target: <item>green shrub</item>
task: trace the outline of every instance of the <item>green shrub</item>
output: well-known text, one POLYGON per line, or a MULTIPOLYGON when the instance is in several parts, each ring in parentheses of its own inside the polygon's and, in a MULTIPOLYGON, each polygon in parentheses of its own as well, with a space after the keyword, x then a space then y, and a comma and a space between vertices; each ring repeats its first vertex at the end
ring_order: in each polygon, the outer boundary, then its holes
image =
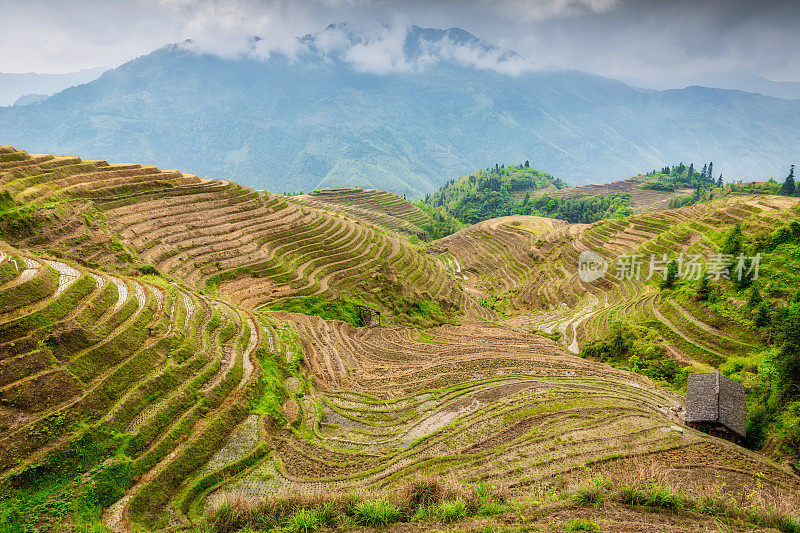
POLYGON ((658 486, 654 486, 651 490, 647 504, 649 506, 675 510, 682 507, 682 497, 676 490, 670 487, 658 486))
POLYGON ((579 519, 568 525, 568 531, 582 531, 587 532, 598 533, 601 531, 600 528, 596 523, 586 519, 579 519))
POLYGON ((675 191, 675 185, 668 182, 658 181, 650 182, 641 185, 642 190, 643 189, 662 191, 667 191, 671 192, 675 191))
POLYGON ((467 507, 463 499, 459 498, 452 501, 444 502, 440 505, 438 514, 441 521, 444 522, 450 522, 462 519, 467 515, 467 507))
POLYGON ((617 368, 641 373, 658 382, 666 384, 677 390, 685 386, 689 367, 682 367, 674 360, 667 355, 664 347, 658 340, 661 335, 658 331, 647 326, 623 321, 614 321, 609 328, 609 337, 604 340, 598 340, 587 343, 580 356, 610 364, 617 368))
POLYGON ((399 509, 393 503, 383 500, 366 500, 356 505, 354 509, 354 517, 357 523, 361 525, 372 526, 385 526, 398 520, 400 516, 399 509))
POLYGON ((288 521, 288 527, 293 531, 303 533, 310 533, 318 530, 321 526, 321 521, 317 512, 311 510, 301 509, 293 514, 288 521))
POLYGON ((605 500, 605 495, 603 489, 596 485, 590 485, 592 486, 583 487, 572 494, 570 498, 573 504, 577 507, 583 507, 593 505, 598 505, 605 500))

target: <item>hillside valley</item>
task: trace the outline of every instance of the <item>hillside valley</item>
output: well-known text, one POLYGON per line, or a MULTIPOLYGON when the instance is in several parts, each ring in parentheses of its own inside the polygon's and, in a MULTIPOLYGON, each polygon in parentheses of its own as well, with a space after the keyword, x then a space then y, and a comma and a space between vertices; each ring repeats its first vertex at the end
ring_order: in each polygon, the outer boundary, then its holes
POLYGON ((624 531, 759 530, 796 531, 800 511, 795 373, 785 356, 796 348, 782 328, 797 318, 800 198, 734 191, 677 209, 654 209, 584 224, 520 214, 480 221, 438 239, 431 235, 436 213, 382 190, 335 187, 300 195, 283 195, 174 170, 36 153, 1 146, 0 150, 0 531, 73 530, 147 531, 165 529, 202 531, 351 529, 382 526, 389 531, 539 529, 624 531), (620 254, 709 253, 762 253, 761 276, 746 288, 726 279, 672 281, 618 277, 612 268, 620 254), (717 369, 745 385, 748 393, 748 436, 741 446, 684 425, 686 374, 717 369), (578 275, 578 255, 588 249, 610 262, 609 275, 587 283, 578 275), (776 309, 764 324, 759 308, 776 309))

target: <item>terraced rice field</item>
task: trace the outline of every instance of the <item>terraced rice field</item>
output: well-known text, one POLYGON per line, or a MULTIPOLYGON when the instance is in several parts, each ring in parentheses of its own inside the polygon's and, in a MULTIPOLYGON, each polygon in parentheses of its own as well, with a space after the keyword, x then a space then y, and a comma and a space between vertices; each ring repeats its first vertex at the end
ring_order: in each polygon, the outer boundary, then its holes
POLYGON ((76 484, 67 498, 75 501, 106 469, 123 468, 131 475, 118 494, 103 505, 102 521, 114 531, 181 528, 200 521, 208 504, 225 492, 261 496, 283 488, 301 492, 387 489, 422 472, 453 473, 466 483, 488 482, 520 495, 602 473, 609 476, 645 465, 673 484, 699 493, 723 480, 728 496, 743 505, 754 491, 764 500, 799 513, 800 477, 758 455, 686 427, 681 422, 683 399, 640 376, 574 356, 586 340, 603 337, 615 315, 657 320, 674 355, 702 367, 754 342, 747 329, 712 321, 693 302, 662 297, 648 282, 603 280, 585 285, 575 271, 579 251, 591 248, 607 258, 628 251, 711 250, 715 233, 739 219, 753 226, 772 227, 796 206, 796 199, 742 197, 589 225, 573 225, 532 216, 489 220, 427 246, 411 245, 403 234, 422 221, 405 202, 379 192, 345 189, 292 198, 251 190, 235 184, 146 167, 32 154, 0 146, 0 182, 3 186, 0 253, 0 497, 26 490, 32 476, 65 475, 76 484), (357 298, 384 311, 386 327, 355 327, 343 321, 269 310, 269 304, 306 297, 357 298), (428 301, 447 311, 435 328, 410 327, 412 313, 424 313, 428 301), (559 343, 535 333, 561 332, 559 343), (396 310, 400 300, 410 304, 406 315, 396 310), (89 448, 96 463, 84 462, 89 448))
MULTIPOLYGON (((417 252, 405 239, 349 215, 307 205, 302 200, 254 191, 229 182, 209 180, 146 168, 146 174, 129 177, 130 165, 110 166, 103 162, 86 163, 74 158, 65 158, 72 164, 52 169, 62 159, 19 153, 26 157, 16 160, 0 178, 16 203, 62 195, 72 200, 72 211, 62 216, 56 214, 44 221, 48 228, 14 242, 21 247, 35 249, 58 249, 87 264, 125 263, 133 257, 195 288, 222 295, 239 305, 255 308, 285 299, 311 296, 338 297, 365 294, 370 304, 380 308, 383 302, 369 296, 376 291, 393 289, 399 279, 410 280, 408 298, 433 300, 452 312, 462 308, 465 299, 460 287, 435 262, 417 252), (92 209, 96 209, 96 220, 89 223, 87 217, 77 213, 75 191, 92 191, 92 209), (96 169, 109 167, 113 170, 96 173, 96 169), (64 174, 70 178, 53 179, 64 174)), ((413 208, 415 214, 406 218, 416 221, 419 210, 406 202, 398 209, 413 208)), ((403 214, 397 210, 391 211, 396 218, 403 214)))
POLYGON ((260 320, 223 302, 187 295, 175 286, 112 276, 55 260, 32 256, 3 247, 0 330, 0 473, 8 481, 48 455, 63 452, 98 427, 127 434, 133 439, 128 452, 140 481, 129 493, 129 505, 159 510, 168 502, 157 497, 180 482, 172 466, 182 462, 201 461, 193 466, 198 469, 206 460, 192 449, 210 438, 223 439, 245 417, 246 391, 255 384, 256 353, 266 341, 260 320), (25 264, 25 271, 14 265, 25 264))
MULTIPOLYGON (((758 348, 758 336, 746 326, 733 324, 692 302, 658 294, 659 272, 649 279, 649 255, 676 257, 681 253, 708 256, 715 254, 720 237, 740 221, 746 231, 769 231, 796 217, 798 201, 789 197, 733 197, 679 209, 635 215, 624 219, 602 221, 591 225, 558 225, 534 235, 499 219, 478 224, 434 243, 434 250, 459 263, 467 277, 462 282, 465 290, 479 300, 493 299, 505 302, 506 324, 521 328, 561 334, 563 345, 576 354, 587 341, 605 338, 610 324, 617 316, 640 322, 656 321, 669 351, 679 360, 693 364, 699 369, 708 369, 745 348, 758 348), (603 278, 586 284, 578 277, 578 256, 584 250, 594 251, 608 262, 608 274, 603 278), (639 254, 643 260, 641 279, 617 279, 616 258, 627 254, 639 254)), ((765 258, 762 269, 781 269, 765 258)))
MULTIPOLYGON (((293 405, 291 425, 275 434, 274 451, 226 483, 210 490, 206 496, 214 500, 216 492, 238 492, 259 498, 281 489, 312 493, 362 488, 372 491, 385 489, 423 472, 453 473, 466 483, 486 482, 504 486, 519 494, 559 479, 582 479, 590 472, 607 472, 636 465, 657 465, 661 476, 692 491, 710 487, 721 474, 736 480, 736 497, 742 499, 764 479, 772 480, 768 491, 780 498, 796 499, 800 479, 738 447, 680 425, 681 397, 658 388, 645 378, 573 356, 548 339, 495 326, 445 326, 429 331, 430 337, 421 343, 407 328, 360 329, 299 315, 284 314, 274 317, 295 329, 308 367, 302 379, 291 378, 287 385, 293 405)), ((240 449, 237 458, 250 452, 240 449)))
POLYGON ((388 192, 369 189, 338 187, 328 187, 311 193, 302 197, 309 200, 338 207, 360 219, 368 221, 395 232, 416 235, 427 242, 429 238, 423 227, 430 222, 430 217, 423 211, 403 198, 388 192))
POLYGON ((456 277, 468 282, 464 286, 480 294, 502 294, 515 293, 523 286, 532 282, 530 265, 541 259, 534 243, 543 235, 557 228, 566 228, 568 223, 557 220, 531 216, 513 216, 496 218, 476 224, 455 234, 436 241, 431 247, 432 251, 440 252, 446 265, 456 277))
POLYGON ((679 189, 675 191, 663 191, 640 188, 642 184, 646 183, 649 179, 636 177, 607 184, 595 184, 556 190, 547 193, 552 197, 560 198, 616 194, 631 194, 631 207, 637 212, 646 212, 667 209, 669 199, 692 194, 692 189, 679 189))

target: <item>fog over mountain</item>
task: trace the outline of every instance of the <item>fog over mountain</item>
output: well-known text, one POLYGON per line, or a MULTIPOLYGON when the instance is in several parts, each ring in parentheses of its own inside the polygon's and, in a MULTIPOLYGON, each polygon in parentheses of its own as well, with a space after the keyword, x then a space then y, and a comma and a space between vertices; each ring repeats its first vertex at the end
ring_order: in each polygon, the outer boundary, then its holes
POLYGON ((167 46, 108 72, 89 84, 69 89, 42 102, 0 110, 0 130, 4 143, 42 151, 101 157, 114 161, 143 161, 213 177, 233 177, 245 184, 276 191, 308 190, 331 185, 356 185, 381 188, 418 198, 451 178, 497 163, 525 161, 575 184, 609 181, 679 161, 712 161, 729 178, 764 178, 784 175, 800 144, 800 102, 734 91, 695 87, 662 91, 638 89, 610 79, 573 71, 541 71, 520 55, 483 42, 465 30, 386 26, 366 36, 343 24, 332 24, 322 31, 298 39, 293 57, 263 48, 263 39, 250 38, 247 53, 224 55, 206 53, 203 43, 193 41, 167 46))
MULTIPOLYGON (((6 73, 0 72, 0 107, 14 104, 21 98, 30 95, 51 95, 67 88, 92 81, 101 75, 105 69, 101 67, 85 69, 76 72, 63 74, 19 73, 6 73)), ((23 102, 30 101, 27 97, 23 102)))
POLYGON ((193 39, 207 52, 229 57, 246 51, 248 36, 260 35, 259 55, 282 53, 294 58, 302 48, 296 36, 317 33, 331 22, 346 21, 355 32, 374 36, 390 25, 400 33, 406 25, 439 28, 458 27, 506 49, 514 50, 539 69, 572 69, 609 77, 640 87, 662 89, 701 85, 738 89, 720 82, 744 75, 782 82, 800 82, 800 3, 794 0, 513 0, 229 0, 32 0, 23 2, 0 0, 4 15, 13 22, 0 33, 0 72, 69 72, 101 65, 115 66, 168 44, 193 39))

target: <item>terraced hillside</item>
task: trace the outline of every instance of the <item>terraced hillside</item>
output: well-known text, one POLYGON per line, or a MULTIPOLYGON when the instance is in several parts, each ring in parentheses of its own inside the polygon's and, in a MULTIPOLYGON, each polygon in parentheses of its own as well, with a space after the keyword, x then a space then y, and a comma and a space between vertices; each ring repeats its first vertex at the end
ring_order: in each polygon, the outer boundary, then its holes
POLYGON ((587 226, 534 217, 509 217, 487 221, 429 245, 413 244, 389 223, 313 197, 296 198, 255 191, 231 183, 145 167, 30 154, 4 146, 0 158, 0 530, 146 530, 208 526, 208 509, 232 495, 258 499, 276 494, 343 494, 356 489, 378 495, 426 472, 451 472, 465 483, 495 485, 523 503, 533 495, 553 494, 601 474, 609 479, 642 468, 662 481, 698 497, 713 492, 733 506, 755 505, 787 514, 800 513, 800 477, 759 455, 682 425, 683 398, 641 375, 575 356, 566 349, 603 336, 614 313, 665 318, 677 331, 664 339, 680 356, 708 365, 743 343, 757 343, 744 326, 713 325, 690 300, 662 297, 648 283, 602 281, 584 286, 573 273, 578 251, 587 246, 607 256, 626 249, 657 250, 679 243, 688 250, 713 249, 734 219, 770 229, 797 209, 794 199, 741 197, 587 226), (275 309, 309 309, 321 301, 326 312, 363 302, 385 313, 383 327, 358 327, 341 320, 275 309), (561 344, 538 333, 562 331, 561 344))
POLYGON ((564 232, 569 225, 565 222, 553 219, 521 215, 517 216, 501 217, 478 223, 452 235, 436 241, 432 244, 431 249, 442 254, 443 261, 455 276, 463 282, 466 290, 482 301, 484 307, 509 311, 507 295, 517 294, 523 286, 537 282, 532 276, 532 266, 543 259, 535 244, 540 237, 558 228, 564 232))
MULTIPOLYGON (((433 248, 460 265, 465 288, 480 297, 503 302, 511 324, 538 328, 547 332, 560 331, 566 344, 575 350, 586 341, 605 337, 614 315, 661 322, 673 348, 687 360, 698 359, 707 363, 719 362, 719 352, 732 355, 738 346, 750 346, 755 342, 753 332, 740 325, 725 324, 724 318, 708 316, 708 310, 686 301, 681 295, 661 295, 658 290, 659 272, 648 280, 650 255, 676 257, 681 253, 709 257, 717 252, 723 237, 738 223, 748 231, 764 235, 798 217, 798 199, 773 196, 743 196, 727 198, 674 210, 665 210, 587 225, 558 223, 547 219, 538 219, 541 229, 538 233, 523 230, 524 224, 536 224, 536 217, 511 217, 491 220, 474 226, 434 243, 433 248), (608 262, 608 275, 591 283, 583 283, 578 276, 578 256, 584 250, 595 252, 608 262), (642 279, 616 279, 616 260, 627 254, 640 254, 642 279), (501 242, 504 254, 497 253, 501 242), (548 231, 542 231, 549 225, 554 226, 548 231)), ((765 257, 762 263, 762 272, 780 273, 784 267, 765 257)))
POLYGON ((621 194, 631 194, 631 207, 637 212, 644 212, 667 209, 670 199, 691 194, 693 189, 678 189, 674 191, 666 191, 646 189, 641 186, 651 180, 645 177, 635 177, 630 179, 604 184, 594 184, 551 191, 546 191, 550 196, 556 198, 563 198, 621 194))
MULTIPOLYGON (((372 495, 399 486, 422 473, 452 474, 464 483, 487 483, 508 488, 513 494, 522 495, 581 484, 587 477, 645 470, 658 473, 659 480, 692 493, 705 493, 723 478, 729 487, 726 497, 743 505, 752 491, 764 495, 764 502, 788 512, 799 512, 800 478, 739 447, 681 426, 682 397, 654 386, 648 379, 573 356, 548 339, 496 326, 444 326, 420 334, 405 328, 356 329, 344 323, 286 314, 275 317, 296 331, 297 346, 289 349, 288 358, 304 355, 304 371, 285 380, 289 398, 283 407, 287 425, 271 441, 274 451, 231 479, 186 502, 192 517, 199 517, 203 497, 213 503, 236 493, 255 500, 286 491, 311 494, 363 489, 372 495)), ((246 448, 230 443, 221 454, 232 460, 244 457, 258 446, 255 426, 249 426, 239 438, 246 448)))
POLYGON ((382 309, 390 317, 421 305, 435 305, 444 315, 452 316, 465 306, 464 294, 435 261, 420 253, 403 239, 349 215, 314 207, 292 198, 255 191, 225 181, 201 179, 172 172, 108 165, 104 162, 83 162, 75 158, 54 158, 5 148, 5 167, 0 177, 13 205, 43 208, 31 214, 16 212, 17 218, 7 221, 5 233, 17 246, 39 250, 53 250, 90 265, 115 265, 121 272, 132 273, 137 266, 149 265, 165 275, 180 279, 189 286, 229 298, 232 302, 253 308, 299 297, 353 298, 382 309))
MULTIPOLYGON (((38 478, 54 485, 51 500, 89 494, 110 474, 125 505, 155 514, 167 504, 175 488, 183 481, 182 471, 199 469, 245 417, 260 379, 254 370, 260 364, 255 353, 266 350, 271 334, 263 319, 221 301, 202 297, 157 277, 131 278, 83 268, 71 262, 30 255, 4 245, 0 251, 0 436, 0 477, 4 487, 25 487, 38 478), (70 476, 89 470, 88 474, 74 485, 70 476)), ((42 526, 34 520, 28 527, 42 526)))
POLYGON ((342 207, 347 212, 360 219, 369 221, 377 225, 396 232, 415 235, 426 241, 430 239, 424 228, 431 222, 430 216, 415 205, 400 197, 389 192, 370 189, 335 187, 322 188, 304 196, 311 200, 342 207))

